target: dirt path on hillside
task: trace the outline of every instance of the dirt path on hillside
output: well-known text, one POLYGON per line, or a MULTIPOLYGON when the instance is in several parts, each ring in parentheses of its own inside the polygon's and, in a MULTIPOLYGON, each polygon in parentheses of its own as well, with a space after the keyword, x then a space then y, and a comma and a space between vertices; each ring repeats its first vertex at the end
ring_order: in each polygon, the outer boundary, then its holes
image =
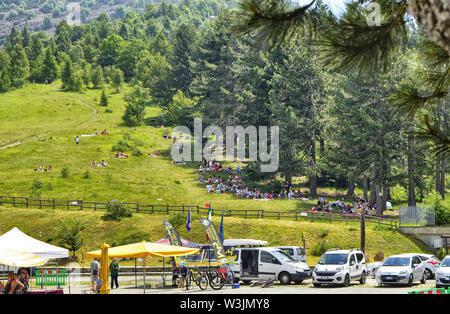
POLYGON ((17 146, 23 143, 22 141, 16 141, 16 142, 0 147, 0 150, 3 150, 8 148, 11 147, 17 146))

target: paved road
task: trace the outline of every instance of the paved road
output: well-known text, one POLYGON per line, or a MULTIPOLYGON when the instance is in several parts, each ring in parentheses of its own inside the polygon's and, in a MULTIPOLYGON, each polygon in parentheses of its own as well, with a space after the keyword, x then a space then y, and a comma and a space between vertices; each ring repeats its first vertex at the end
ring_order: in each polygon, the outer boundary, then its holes
MULTIPOLYGON (((412 288, 406 287, 377 287, 375 279, 368 279, 366 284, 362 286, 353 283, 350 287, 330 287, 314 288, 310 280, 305 282, 301 285, 289 286, 275 285, 269 288, 251 287, 242 284, 237 290, 230 287, 225 287, 220 290, 213 290, 209 288, 203 291, 196 287, 188 291, 185 289, 174 288, 146 289, 146 294, 194 294, 192 295, 222 294, 226 295, 233 294, 239 295, 250 294, 406 294, 412 290, 417 290, 427 288, 434 288, 434 280, 429 280, 425 285, 415 284, 412 288)), ((125 286, 111 290, 111 294, 143 294, 143 290, 142 286, 137 288, 129 286, 125 286)), ((88 286, 71 286, 71 293, 76 294, 82 293, 88 286)), ((69 293, 68 288, 65 288, 65 293, 69 293)))

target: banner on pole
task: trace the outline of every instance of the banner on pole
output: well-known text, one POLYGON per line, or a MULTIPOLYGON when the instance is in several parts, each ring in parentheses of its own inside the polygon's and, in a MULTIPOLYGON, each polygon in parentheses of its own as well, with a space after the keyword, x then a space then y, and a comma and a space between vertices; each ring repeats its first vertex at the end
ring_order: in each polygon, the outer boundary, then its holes
POLYGON ((218 263, 221 264, 227 263, 227 258, 218 232, 216 228, 213 223, 209 220, 204 218, 199 219, 205 230, 216 255, 218 263))

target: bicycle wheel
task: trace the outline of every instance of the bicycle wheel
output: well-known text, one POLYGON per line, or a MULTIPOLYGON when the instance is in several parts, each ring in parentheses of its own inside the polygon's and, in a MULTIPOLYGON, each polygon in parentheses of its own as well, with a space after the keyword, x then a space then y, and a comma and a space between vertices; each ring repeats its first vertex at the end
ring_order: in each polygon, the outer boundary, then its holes
POLYGON ((209 282, 208 277, 203 273, 198 273, 197 275, 197 279, 196 283, 201 290, 206 290, 209 282))
POLYGON ((185 286, 186 290, 189 290, 192 280, 192 276, 193 276, 191 272, 189 270, 187 274, 186 273, 186 277, 185 286))
POLYGON ((212 289, 216 290, 220 290, 224 285, 225 281, 221 274, 216 270, 214 271, 212 271, 209 276, 209 283, 212 289))

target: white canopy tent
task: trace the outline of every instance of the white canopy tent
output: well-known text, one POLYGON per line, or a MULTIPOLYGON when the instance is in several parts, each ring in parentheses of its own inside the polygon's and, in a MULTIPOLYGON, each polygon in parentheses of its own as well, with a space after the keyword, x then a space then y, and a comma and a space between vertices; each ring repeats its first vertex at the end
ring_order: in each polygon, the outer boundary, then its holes
POLYGON ((7 251, 0 251, 0 264, 15 267, 28 267, 41 266, 46 264, 49 261, 31 253, 19 252, 9 250, 7 251))
POLYGON ((40 241, 29 236, 24 233, 17 228, 13 228, 8 232, 0 236, 0 251, 6 251, 25 252, 33 254, 38 256, 44 259, 54 259, 65 258, 69 257, 69 250, 62 248, 40 241))

